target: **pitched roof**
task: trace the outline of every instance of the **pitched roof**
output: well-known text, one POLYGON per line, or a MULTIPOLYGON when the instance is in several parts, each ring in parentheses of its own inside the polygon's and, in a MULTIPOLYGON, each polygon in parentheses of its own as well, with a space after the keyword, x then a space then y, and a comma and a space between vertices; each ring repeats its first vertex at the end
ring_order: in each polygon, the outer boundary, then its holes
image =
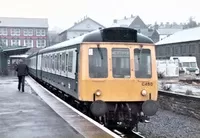
POLYGON ((0 17, 0 26, 3 27, 31 27, 44 28, 48 28, 48 19, 44 18, 25 18, 9 17, 0 17))
POLYGON ((151 37, 156 30, 142 29, 140 29, 140 32, 144 35, 149 36, 147 37, 151 37))
POLYGON ((115 18, 113 25, 112 23, 111 27, 129 27, 133 21, 134 21, 137 16, 131 16, 133 17, 116 20, 115 18))
POLYGON ((175 43, 185 42, 192 41, 200 40, 200 27, 194 27, 196 28, 187 29, 180 31, 177 32, 156 43, 156 45, 161 45, 175 43))
POLYGON ((66 30, 63 31, 59 33, 59 35, 67 31, 72 29, 74 27, 82 23, 87 20, 90 20, 94 22, 100 26, 102 26, 104 28, 106 27, 102 25, 101 24, 94 20, 89 17, 88 17, 83 20, 75 24, 66 30))
POLYGON ((29 55, 31 55, 37 52, 42 49, 44 48, 40 48, 34 47, 30 49, 24 54, 29 55))
POLYGON ((156 31, 160 34, 158 35, 170 35, 175 33, 176 32, 183 30, 183 29, 169 28, 161 28, 163 29, 159 29, 156 31))

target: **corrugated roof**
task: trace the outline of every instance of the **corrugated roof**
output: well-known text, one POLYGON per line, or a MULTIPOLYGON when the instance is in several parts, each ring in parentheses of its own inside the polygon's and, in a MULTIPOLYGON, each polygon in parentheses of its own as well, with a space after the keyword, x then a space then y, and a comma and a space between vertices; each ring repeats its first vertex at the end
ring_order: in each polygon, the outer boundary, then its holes
POLYGON ((187 29, 180 31, 177 32, 156 43, 156 45, 161 45, 175 43, 184 42, 193 41, 200 40, 200 27, 194 27, 196 28, 187 29))
POLYGON ((135 20, 136 16, 132 16, 134 17, 123 19, 116 20, 115 19, 116 23, 114 23, 110 26, 113 27, 129 27, 134 20, 135 20))
POLYGON ((167 28, 161 28, 163 29, 158 29, 157 32, 161 35, 170 35, 175 33, 176 32, 183 30, 183 29, 167 28))
POLYGON ((3 27, 31 27, 44 28, 48 28, 48 19, 44 18, 24 18, 8 17, 0 17, 0 26, 3 27))

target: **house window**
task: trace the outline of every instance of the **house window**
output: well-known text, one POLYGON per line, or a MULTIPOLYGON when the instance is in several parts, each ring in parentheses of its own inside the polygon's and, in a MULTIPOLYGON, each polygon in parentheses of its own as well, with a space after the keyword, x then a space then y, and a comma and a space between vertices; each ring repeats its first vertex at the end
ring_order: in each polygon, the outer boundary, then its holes
POLYGON ((33 45, 33 40, 27 39, 28 40, 24 40, 24 46, 27 46, 32 47, 33 45))
POLYGON ((7 46, 8 44, 8 40, 6 39, 0 39, 0 46, 7 46))
POLYGON ((46 29, 36 29, 36 36, 45 36, 46 35, 45 30, 46 29))
POLYGON ((11 42, 11 46, 19 46, 20 44, 20 40, 18 39, 12 39, 11 42))
POLYGON ((11 35, 14 36, 20 36, 20 29, 14 28, 16 29, 12 28, 14 29, 11 29, 11 35))
POLYGON ((46 40, 42 39, 41 40, 37 40, 37 47, 45 47, 46 45, 46 40))
POLYGON ((24 29, 24 36, 33 36, 33 29, 24 29))
POLYGON ((0 28, 0 35, 7 35, 7 28, 0 28))

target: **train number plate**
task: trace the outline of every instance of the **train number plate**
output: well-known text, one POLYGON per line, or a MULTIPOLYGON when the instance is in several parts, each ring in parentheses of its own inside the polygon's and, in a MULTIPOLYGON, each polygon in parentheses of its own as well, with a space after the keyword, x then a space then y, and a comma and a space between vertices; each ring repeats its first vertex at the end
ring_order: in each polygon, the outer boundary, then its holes
POLYGON ((153 83, 151 82, 142 82, 142 86, 153 86, 153 83))

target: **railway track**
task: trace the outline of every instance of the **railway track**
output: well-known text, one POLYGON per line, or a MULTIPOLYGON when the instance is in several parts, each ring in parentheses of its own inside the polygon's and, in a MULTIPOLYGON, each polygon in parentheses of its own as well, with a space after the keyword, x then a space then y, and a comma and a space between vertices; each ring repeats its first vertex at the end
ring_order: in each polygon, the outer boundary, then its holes
MULTIPOLYGON (((45 88, 55 96, 64 102, 68 104, 77 110, 93 120, 95 121, 97 120, 95 120, 87 115, 88 114, 85 114, 78 108, 74 106, 69 102, 66 101, 64 97, 66 96, 60 91, 59 92, 51 87, 50 88, 48 84, 44 84, 37 81, 37 83, 38 83, 45 88)), ((114 130, 107 128, 108 129, 118 135, 119 137, 124 138, 144 138, 146 137, 142 136, 140 132, 134 132, 136 131, 129 132, 118 130, 114 129, 114 130)), ((35 78, 34 80, 36 81, 35 78)), ((100 123, 99 125, 101 125, 100 123)))

